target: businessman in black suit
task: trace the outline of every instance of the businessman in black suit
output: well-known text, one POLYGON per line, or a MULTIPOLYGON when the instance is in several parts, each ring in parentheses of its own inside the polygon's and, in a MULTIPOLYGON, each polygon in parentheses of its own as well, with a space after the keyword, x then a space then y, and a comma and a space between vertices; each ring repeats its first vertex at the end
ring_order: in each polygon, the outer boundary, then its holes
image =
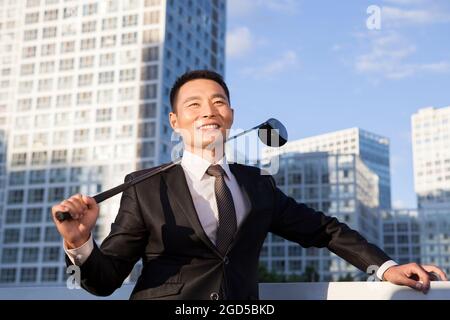
MULTIPOLYGON (((143 268, 130 299, 258 299, 258 284, 257 271, 260 250, 269 231, 305 247, 325 247, 365 272, 370 265, 380 266, 376 275, 382 279, 426 292, 429 288, 430 278, 427 272, 435 272, 445 279, 445 274, 436 266, 422 266, 415 264, 398 265, 378 247, 369 243, 358 233, 336 219, 296 202, 279 190, 271 176, 261 174, 260 169, 237 164, 228 164, 223 152, 224 141, 233 122, 233 110, 230 106, 229 91, 221 76, 213 72, 201 70, 186 73, 177 80, 171 91, 172 111, 169 115, 172 128, 182 135, 185 150, 181 164, 128 188, 122 195, 120 208, 110 233, 99 248, 93 240, 91 233, 100 212, 95 200, 85 195, 75 195, 52 207, 53 217, 57 211, 68 211, 73 219, 62 223, 53 218, 63 239, 68 264, 78 264, 81 269, 82 286, 91 293, 98 295, 108 295, 121 286, 137 261, 142 258, 143 268)), ((132 179, 153 169, 147 169, 128 174, 124 180, 132 179)))

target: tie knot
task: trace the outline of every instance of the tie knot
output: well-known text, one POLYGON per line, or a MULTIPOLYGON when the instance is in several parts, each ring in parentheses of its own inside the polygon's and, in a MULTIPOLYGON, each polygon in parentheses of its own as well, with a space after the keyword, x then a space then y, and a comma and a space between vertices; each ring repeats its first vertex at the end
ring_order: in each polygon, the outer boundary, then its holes
POLYGON ((223 176, 225 175, 225 171, 223 169, 220 165, 211 165, 207 170, 206 172, 208 175, 216 177, 223 176))

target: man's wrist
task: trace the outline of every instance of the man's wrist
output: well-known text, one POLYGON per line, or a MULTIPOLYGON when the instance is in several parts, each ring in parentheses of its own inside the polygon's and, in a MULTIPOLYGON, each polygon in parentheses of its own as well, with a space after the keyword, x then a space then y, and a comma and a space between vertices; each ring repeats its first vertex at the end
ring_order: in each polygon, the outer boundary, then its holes
POLYGON ((377 270, 376 275, 381 281, 385 281, 384 275, 387 270, 392 267, 397 265, 399 264, 392 260, 389 260, 387 261, 381 265, 379 269, 377 270))
POLYGON ((64 243, 67 249, 72 250, 72 249, 76 249, 82 247, 85 243, 89 241, 90 237, 90 233, 86 238, 84 238, 81 240, 73 242, 70 242, 64 239, 64 243))

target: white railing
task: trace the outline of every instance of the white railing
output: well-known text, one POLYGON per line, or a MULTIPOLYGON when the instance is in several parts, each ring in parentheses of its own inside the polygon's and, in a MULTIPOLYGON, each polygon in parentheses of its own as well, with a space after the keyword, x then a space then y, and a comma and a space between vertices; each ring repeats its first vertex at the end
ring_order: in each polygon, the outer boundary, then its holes
MULTIPOLYGON (((332 282, 328 283, 324 282, 320 283, 264 283, 260 284, 260 299, 265 300, 373 300, 450 300, 450 281, 432 282, 430 290, 427 295, 403 286, 398 286, 385 282, 332 282)), ((81 300, 104 299, 115 300, 128 299, 133 287, 132 285, 125 285, 109 297, 100 297, 94 296, 81 289, 74 289, 70 290, 65 287, 6 287, 0 288, 0 300, 31 300, 35 299, 46 300, 81 300)))

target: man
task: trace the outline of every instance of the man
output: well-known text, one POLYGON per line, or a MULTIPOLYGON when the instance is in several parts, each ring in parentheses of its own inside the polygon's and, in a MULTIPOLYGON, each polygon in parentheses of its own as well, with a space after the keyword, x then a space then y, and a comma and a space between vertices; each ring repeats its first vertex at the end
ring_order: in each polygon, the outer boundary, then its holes
MULTIPOLYGON (((186 73, 175 82, 170 94, 172 111, 169 115, 172 128, 181 134, 185 148, 181 164, 154 176, 127 189, 122 195, 120 208, 110 233, 99 248, 92 239, 91 233, 100 212, 94 199, 84 195, 75 195, 52 208, 53 218, 57 211, 68 211, 74 219, 63 222, 53 219, 63 239, 68 263, 80 265, 82 286, 95 295, 109 295, 120 286, 138 260, 142 259, 143 268, 130 299, 258 299, 258 278, 257 271, 260 250, 269 231, 305 247, 326 247, 363 271, 372 265, 380 267, 377 274, 380 278, 426 292, 429 288, 430 278, 427 272, 435 272, 445 280, 445 275, 438 267, 412 264, 398 266, 379 248, 369 243, 358 233, 339 221, 296 202, 277 188, 272 177, 262 174, 258 168, 234 164, 228 164, 223 153, 226 136, 233 123, 233 110, 230 106, 229 91, 221 76, 213 72, 201 70, 186 73)), ((128 174, 126 182, 153 169, 147 169, 128 174)))

